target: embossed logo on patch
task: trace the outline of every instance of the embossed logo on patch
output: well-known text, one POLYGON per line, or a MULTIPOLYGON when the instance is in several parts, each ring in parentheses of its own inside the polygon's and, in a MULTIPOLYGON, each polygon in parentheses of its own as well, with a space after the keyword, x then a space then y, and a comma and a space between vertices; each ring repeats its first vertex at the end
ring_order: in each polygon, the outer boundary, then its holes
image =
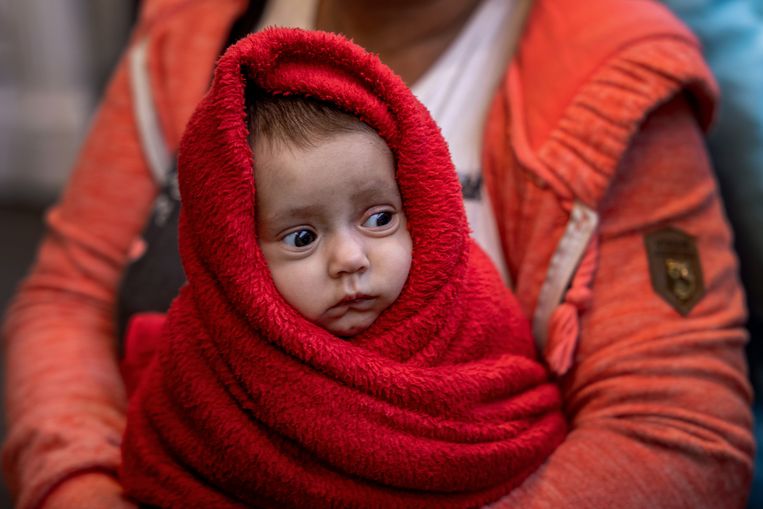
POLYGON ((695 238, 680 230, 668 227, 646 234, 645 241, 649 264, 652 285, 655 291, 682 315, 688 314, 705 293, 702 270, 696 244, 695 238))

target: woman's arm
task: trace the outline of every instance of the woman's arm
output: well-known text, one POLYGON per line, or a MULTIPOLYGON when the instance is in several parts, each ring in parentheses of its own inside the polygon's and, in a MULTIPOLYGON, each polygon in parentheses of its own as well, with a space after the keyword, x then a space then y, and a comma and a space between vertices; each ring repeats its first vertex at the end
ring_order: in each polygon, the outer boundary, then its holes
POLYGON ((496 507, 549 508, 744 508, 751 475, 753 448, 750 407, 751 397, 743 354, 746 336, 742 328, 744 310, 731 239, 699 129, 687 101, 680 96, 655 111, 642 126, 622 161, 601 211, 600 248, 593 303, 583 319, 575 366, 561 382, 566 409, 571 421, 571 433, 542 468, 496 507), (680 315, 652 288, 644 234, 667 225, 695 236, 706 293, 687 316, 680 315))
POLYGON ((114 475, 120 459, 119 445, 124 424, 125 397, 115 350, 115 293, 128 255, 146 221, 156 190, 144 160, 134 122, 126 63, 124 58, 117 70, 94 122, 71 179, 60 201, 47 216, 48 229, 31 272, 20 288, 9 310, 3 332, 6 351, 6 407, 9 432, 4 446, 4 468, 19 508, 37 507, 49 491, 61 482, 70 483, 78 472, 114 475))

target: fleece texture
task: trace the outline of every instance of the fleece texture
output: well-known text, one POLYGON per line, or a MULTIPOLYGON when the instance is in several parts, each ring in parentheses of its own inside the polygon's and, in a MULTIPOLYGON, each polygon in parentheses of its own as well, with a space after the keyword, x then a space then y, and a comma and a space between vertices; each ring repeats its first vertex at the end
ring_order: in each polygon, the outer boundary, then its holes
POLYGON ((183 204, 179 231, 180 249, 188 282, 170 308, 157 352, 131 400, 120 475, 128 495, 148 505, 164 507, 476 507, 504 496, 535 470, 564 438, 565 428, 558 391, 536 359, 528 324, 489 260, 469 238, 458 180, 438 128, 401 80, 372 55, 337 35, 288 29, 270 29, 237 42, 219 61, 212 87, 194 113, 179 148, 179 179, 183 204), (272 94, 309 96, 328 102, 368 123, 387 142, 395 157, 398 181, 413 243, 413 258, 409 278, 399 298, 365 331, 347 342, 302 318, 277 292, 257 241, 255 223, 256 186, 252 171, 258 160, 248 141, 245 92, 248 83, 272 94))
MULTIPOLYGON (((570 200, 611 193, 600 213, 603 230, 590 308, 581 313, 574 364, 560 384, 572 431, 538 471, 493 508, 576 509, 671 507, 710 509, 745 506, 754 457, 750 389, 745 368, 744 298, 737 279, 730 235, 696 121, 697 105, 712 109, 715 102, 711 78, 695 39, 656 2, 607 0, 534 0, 517 52, 493 102, 485 129, 483 171, 519 303, 530 316, 567 221, 570 200), (652 291, 642 235, 656 226, 672 223, 698 238, 708 292, 692 317, 682 317, 652 291)), ((8 308, 3 328, 6 432, 3 450, 4 477, 19 509, 87 506, 71 501, 118 499, 122 489, 114 482, 109 493, 91 474, 95 469, 114 476, 121 461, 119 446, 125 423, 125 397, 116 363, 113 312, 122 272, 149 218, 158 187, 146 165, 132 103, 130 56, 135 48, 146 43, 154 103, 169 150, 175 152, 187 122, 209 85, 212 68, 247 0, 147 0, 143 1, 134 39, 112 78, 64 193, 46 218, 47 231, 30 271, 8 308)))

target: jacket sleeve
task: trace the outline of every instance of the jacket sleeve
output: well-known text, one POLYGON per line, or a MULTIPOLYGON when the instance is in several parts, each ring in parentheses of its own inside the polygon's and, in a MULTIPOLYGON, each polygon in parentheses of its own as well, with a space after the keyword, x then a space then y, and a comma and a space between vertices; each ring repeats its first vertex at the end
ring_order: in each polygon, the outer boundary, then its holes
POLYGON ((125 397, 116 361, 114 311, 116 289, 131 248, 142 229, 157 190, 144 160, 134 123, 126 62, 123 58, 109 86, 65 192, 46 217, 47 231, 30 274, 22 283, 8 311, 3 330, 6 353, 6 404, 8 432, 3 451, 5 473, 20 509, 37 507, 51 489, 80 472, 104 472, 114 474, 120 460, 120 442, 124 423, 125 397))
POLYGON ((571 429, 567 438, 540 469, 495 507, 550 508, 744 508, 751 477, 753 449, 750 391, 743 354, 745 341, 743 300, 730 235, 698 126, 686 98, 679 95, 653 112, 642 125, 620 163, 616 176, 600 209, 599 257, 591 308, 583 315, 575 366, 560 382, 571 429), (696 238, 706 294, 687 316, 680 315, 651 286, 644 235, 664 226, 679 228, 696 238))

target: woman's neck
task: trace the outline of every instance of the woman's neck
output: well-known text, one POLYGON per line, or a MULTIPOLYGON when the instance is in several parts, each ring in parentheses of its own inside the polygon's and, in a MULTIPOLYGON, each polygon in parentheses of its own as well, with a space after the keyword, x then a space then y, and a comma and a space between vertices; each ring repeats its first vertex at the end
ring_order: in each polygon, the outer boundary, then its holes
POLYGON ((378 54, 383 62, 399 74, 408 85, 412 84, 426 72, 457 36, 481 0, 320 0, 317 14, 316 25, 318 29, 342 33, 370 51, 378 54))

